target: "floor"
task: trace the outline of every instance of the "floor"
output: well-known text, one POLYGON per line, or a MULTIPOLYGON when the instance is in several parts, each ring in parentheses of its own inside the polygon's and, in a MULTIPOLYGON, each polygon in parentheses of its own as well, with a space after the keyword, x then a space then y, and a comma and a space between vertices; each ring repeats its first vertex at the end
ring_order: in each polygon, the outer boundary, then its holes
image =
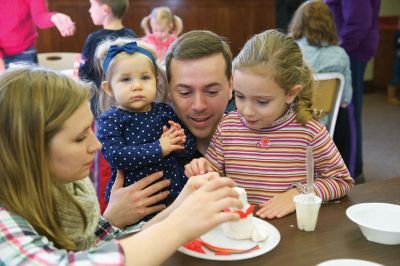
POLYGON ((386 101, 386 95, 379 93, 369 93, 364 95, 363 110, 363 144, 364 174, 366 182, 376 180, 380 180, 396 176, 400 176, 400 106, 389 105, 386 101))

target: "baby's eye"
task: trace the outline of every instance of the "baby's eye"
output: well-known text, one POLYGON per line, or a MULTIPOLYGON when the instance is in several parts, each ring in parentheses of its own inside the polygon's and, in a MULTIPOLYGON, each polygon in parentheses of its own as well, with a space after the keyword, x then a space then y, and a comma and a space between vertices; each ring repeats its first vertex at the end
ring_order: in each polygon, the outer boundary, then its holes
POLYGON ((121 77, 120 81, 123 82, 127 82, 131 80, 129 77, 121 77))
POLYGON ((150 75, 146 75, 142 76, 143 81, 144 80, 148 80, 151 79, 150 75))

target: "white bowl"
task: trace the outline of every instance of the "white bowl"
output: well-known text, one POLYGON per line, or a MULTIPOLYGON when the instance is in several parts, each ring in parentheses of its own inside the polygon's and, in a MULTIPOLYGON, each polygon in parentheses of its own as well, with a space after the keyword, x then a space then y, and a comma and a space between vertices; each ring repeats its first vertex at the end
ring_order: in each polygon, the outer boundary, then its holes
POLYGON ((379 243, 381 244, 394 245, 400 244, 400 207, 399 205, 383 203, 360 203, 347 208, 346 213, 349 219, 358 224, 362 233, 369 241, 379 243))

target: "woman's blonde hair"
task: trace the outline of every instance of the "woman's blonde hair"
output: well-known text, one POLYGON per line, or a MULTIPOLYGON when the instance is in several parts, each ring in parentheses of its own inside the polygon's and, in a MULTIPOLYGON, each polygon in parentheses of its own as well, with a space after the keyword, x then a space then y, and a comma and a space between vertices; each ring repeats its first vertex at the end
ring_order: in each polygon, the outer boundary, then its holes
POLYGON ((321 47, 325 44, 333 45, 337 45, 338 41, 338 37, 337 30, 333 16, 328 6, 322 0, 310 0, 302 4, 296 11, 289 25, 288 35, 295 39, 306 38, 309 44, 317 47, 321 47))
MULTIPOLYGON (((107 81, 111 85, 111 79, 113 75, 113 66, 120 58, 125 57, 130 55, 128 53, 122 52, 118 54, 111 60, 108 68, 107 73, 104 73, 103 65, 104 61, 108 54, 109 50, 112 45, 118 46, 122 46, 128 43, 136 42, 138 46, 150 52, 155 59, 157 59, 157 54, 151 46, 137 39, 128 38, 124 37, 125 38, 108 39, 103 42, 99 44, 95 52, 95 61, 96 67, 103 81, 107 81)), ((166 91, 168 84, 166 77, 165 71, 156 63, 154 73, 157 79, 157 92, 155 101, 164 102, 166 99, 166 91)), ((104 90, 100 89, 97 110, 98 115, 106 111, 111 107, 117 105, 115 98, 107 94, 104 90)))
POLYGON ((275 30, 268 30, 264 32, 256 35, 247 41, 245 45, 237 56, 233 61, 233 70, 248 70, 272 77, 279 87, 285 90, 286 93, 296 85, 299 85, 303 88, 294 100, 296 116, 297 121, 303 125, 313 118, 312 101, 313 91, 315 84, 311 69, 305 63, 300 49, 296 42, 291 38, 275 30))
POLYGON ((0 203, 10 211, 19 215, 29 222, 39 234, 45 236, 58 247, 70 250, 76 250, 76 246, 61 227, 61 222, 57 213, 55 204, 54 189, 58 189, 62 197, 73 202, 80 212, 84 221, 86 220, 83 210, 75 200, 67 192, 64 185, 54 182, 51 176, 49 165, 49 144, 51 140, 61 129, 65 121, 86 101, 90 100, 90 89, 88 85, 52 71, 30 66, 30 68, 23 68, 8 70, 0 75, 0 176, 0 203))

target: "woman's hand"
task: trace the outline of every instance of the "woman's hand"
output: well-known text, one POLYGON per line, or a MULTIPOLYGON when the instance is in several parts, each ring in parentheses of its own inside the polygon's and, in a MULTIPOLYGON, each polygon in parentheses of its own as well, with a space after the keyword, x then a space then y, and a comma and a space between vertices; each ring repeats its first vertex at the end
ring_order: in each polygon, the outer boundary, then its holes
POLYGON ((207 160, 203 157, 195 159, 194 159, 189 163, 185 165, 185 175, 189 177, 195 176, 197 175, 201 175, 209 172, 213 172, 214 171, 211 167, 207 160))
POLYGON ((51 20, 55 25, 63 37, 71 36, 74 34, 75 30, 75 24, 68 15, 66 15, 62 13, 55 13, 51 18, 51 20))
POLYGON ((265 203, 260 205, 261 208, 256 212, 256 215, 263 219, 267 218, 270 219, 277 218, 281 218, 295 211, 295 205, 293 201, 294 196, 298 195, 299 191, 295 188, 294 188, 282 193, 275 196, 270 200, 265 203))
POLYGON ((229 178, 222 177, 206 181, 200 179, 194 180, 194 186, 201 186, 185 198, 181 203, 165 220, 171 228, 171 232, 179 233, 183 240, 182 244, 195 238, 210 230, 220 224, 229 221, 239 220, 239 214, 232 212, 224 212, 223 209, 233 207, 242 208, 242 204, 239 199, 238 194, 233 188, 235 184, 233 180, 229 178))
POLYGON ((153 184, 156 180, 162 177, 162 172, 156 172, 127 187, 123 187, 124 176, 122 171, 118 170, 116 179, 114 183, 111 191, 109 203, 103 215, 105 218, 115 226, 122 228, 128 225, 134 224, 146 216, 150 214, 158 212, 166 208, 164 204, 153 205, 169 196, 169 191, 165 191, 157 194, 155 194, 164 188, 170 185, 170 180, 163 180, 153 184))

